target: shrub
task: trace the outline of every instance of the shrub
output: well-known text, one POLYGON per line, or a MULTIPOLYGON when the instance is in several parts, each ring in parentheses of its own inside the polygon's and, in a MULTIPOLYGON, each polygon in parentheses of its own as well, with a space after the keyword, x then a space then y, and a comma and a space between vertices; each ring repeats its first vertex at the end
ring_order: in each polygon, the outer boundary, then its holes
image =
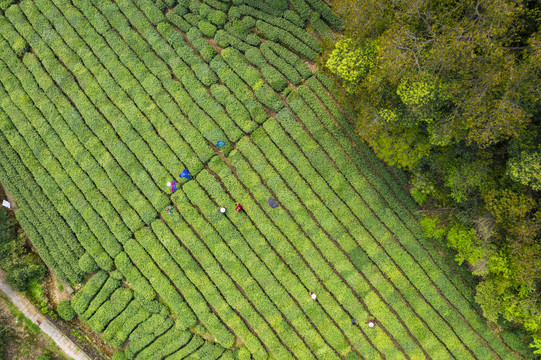
POLYGON ((85 311, 81 316, 83 319, 88 320, 95 312, 100 306, 106 302, 114 291, 116 289, 121 285, 119 281, 109 277, 96 296, 92 300, 85 311))
POLYGON ((219 46, 223 48, 227 47, 231 45, 238 50, 245 51, 250 48, 250 45, 232 35, 226 31, 221 29, 216 32, 214 39, 219 46))
MULTIPOLYGON (((167 19, 173 24, 181 30, 185 32, 188 32, 192 27, 192 25, 185 20, 182 16, 175 11, 176 12, 168 12, 166 15, 167 19)), ((182 15, 186 16, 188 14, 186 13, 182 15)), ((179 7, 178 5, 177 8, 179 7)))
MULTIPOLYGON (((180 4, 176 5, 173 10, 175 14, 181 16, 185 15, 188 11, 188 9, 184 6, 180 4)), ((167 17, 167 14, 166 15, 167 17)))
MULTIPOLYGON (((192 326, 195 321, 195 317, 189 308, 175 289, 168 279, 162 272, 137 241, 131 238, 126 244, 126 251, 135 262, 145 276, 149 279, 156 291, 172 309, 186 327, 192 326)), ((151 230, 148 228, 144 228, 135 234, 138 240, 142 237, 147 239, 147 241, 151 239, 151 230)))
POLYGON ((272 42, 268 42, 269 47, 275 54, 283 59, 291 65, 295 67, 298 72, 303 78, 308 79, 312 74, 312 73, 306 64, 298 56, 277 43, 272 42))
POLYGON ((227 23, 224 28, 228 33, 240 39, 240 40, 244 40, 246 37, 250 32, 249 26, 247 26, 245 21, 243 20, 235 20, 227 23))
POLYGON ((119 270, 115 270, 109 273, 109 274, 111 278, 120 281, 122 281, 124 278, 123 274, 119 270))
POLYGON ((104 303, 95 313, 90 319, 88 323, 94 331, 102 332, 107 324, 125 309, 128 305, 133 295, 132 291, 126 288, 121 287, 116 290, 111 296, 109 300, 104 303))
POLYGON ((332 31, 327 25, 320 17, 320 13, 314 12, 310 18, 310 24, 315 31, 321 35, 327 36, 331 35, 332 31))
POLYGON ((217 29, 216 26, 207 21, 203 20, 202 20, 198 22, 198 27, 204 35, 208 36, 209 37, 214 37, 215 34, 217 29))
POLYGON ((38 356, 34 359, 37 360, 54 360, 50 355, 46 354, 43 354, 38 356))
POLYGON ((155 26, 162 21, 166 20, 165 19, 161 10, 157 7, 155 3, 150 0, 137 0, 137 4, 139 7, 144 13, 148 18, 153 25, 155 26))
POLYGON ((275 53, 270 47, 266 41, 261 47, 261 51, 270 64, 272 64, 294 84, 297 85, 301 83, 301 77, 297 71, 293 66, 277 55, 275 53))
MULTIPOLYGON (((198 3, 197 1, 198 5, 198 9, 197 10, 192 8, 193 13, 194 12, 198 12, 199 14, 202 18, 206 18, 210 15, 211 9, 207 4, 203 3, 198 3)), ((197 2, 193 1, 192 0, 192 4, 197 2)))
MULTIPOLYGON (((20 36, 18 32, 14 29, 12 24, 10 24, 4 16, 0 20, 0 30, 3 36, 18 57, 22 57, 22 56, 29 48, 28 44, 24 38, 20 36)), ((2 0, 0 3, 0 9, 5 10, 9 5, 5 9, 3 4, 10 4, 13 2, 10 0, 2 0)))
MULTIPOLYGON (((336 30, 340 29, 343 25, 343 20, 334 14, 327 4, 326 4, 321 0, 306 0, 315 10, 320 13, 323 18, 330 23, 332 27, 336 30)), ((295 0, 298 1, 300 0, 295 0)))
POLYGON ((62 301, 58 304, 57 311, 60 317, 66 321, 70 321, 71 320, 75 317, 76 313, 71 304, 70 301, 66 300, 62 301))
POLYGON ((238 19, 241 17, 241 13, 238 7, 236 6, 231 6, 228 12, 229 19, 234 20, 238 19))
POLYGON ((195 335, 197 336, 192 336, 192 337, 188 344, 187 344, 175 353, 175 358, 178 359, 182 359, 191 354, 199 348, 206 342, 202 337, 195 335))
POLYGON ((227 16, 224 12, 217 10, 211 10, 207 18, 210 22, 220 28, 224 26, 227 20, 227 16))
POLYGON ((88 252, 85 252, 80 258, 78 262, 80 268, 84 273, 89 274, 99 269, 98 265, 92 257, 88 252))
POLYGON ((280 98, 267 84, 261 80, 254 85, 254 90, 255 94, 260 101, 265 105, 272 110, 277 112, 281 110, 284 106, 283 102, 280 98))
POLYGON ((71 301, 72 306, 76 313, 81 314, 85 311, 90 303, 94 297, 100 290, 102 286, 106 281, 108 277, 107 273, 104 271, 99 271, 87 281, 85 285, 82 290, 73 297, 71 301))
POLYGON ((129 344, 125 351, 128 358, 132 358, 149 344, 156 338, 173 326, 173 320, 170 318, 165 318, 159 315, 152 315, 152 316, 140 324, 129 336, 130 343, 129 344))
POLYGON ((217 52, 206 40, 200 37, 193 40, 191 40, 191 42, 195 49, 199 52, 201 56, 207 63, 211 61, 214 56, 216 56, 217 52))
POLYGON ((128 360, 125 353, 121 350, 116 350, 118 351, 115 351, 111 359, 114 360, 128 360))
POLYGON ((305 23, 305 21, 295 12, 290 10, 286 10, 284 13, 284 18, 288 20, 299 27, 304 27, 305 23))
POLYGON ((193 335, 190 331, 180 329, 174 326, 150 345, 144 349, 138 354, 137 358, 142 360, 149 359, 163 358, 163 357, 176 351, 190 340, 193 335))
POLYGON ((249 86, 253 87, 261 78, 259 72, 248 63, 243 55, 237 50, 230 47, 225 49, 221 53, 222 57, 228 64, 249 86))
POLYGON ((197 27, 199 22, 202 20, 200 16, 197 14, 192 13, 188 13, 183 16, 183 18, 192 26, 193 26, 197 27))
POLYGON ((304 0, 290 0, 293 7, 296 12, 298 13, 302 20, 306 21, 309 18, 312 11, 308 5, 304 0))
POLYGON ((215 9, 219 10, 224 12, 228 10, 230 6, 229 1, 225 1, 211 0, 203 0, 205 3, 209 5, 215 9))
POLYGON ((288 8, 288 4, 287 0, 269 0, 268 3, 269 6, 280 12, 285 10, 288 8))
POLYGON ((147 311, 141 308, 140 302, 134 300, 130 302, 124 311, 107 325, 107 327, 103 333, 102 338, 113 346, 121 346, 128 336, 131 331, 140 323, 148 318, 151 314, 147 311))

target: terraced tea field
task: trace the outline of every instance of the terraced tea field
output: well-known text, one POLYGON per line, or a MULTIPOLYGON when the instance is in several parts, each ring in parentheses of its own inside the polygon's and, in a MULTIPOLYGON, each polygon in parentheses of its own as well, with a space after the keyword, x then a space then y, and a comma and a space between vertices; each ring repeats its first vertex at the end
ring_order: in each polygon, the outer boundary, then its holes
POLYGON ((317 36, 338 29, 342 23, 321 0, 199 0, 33 0, 7 6, 0 19, 0 180, 17 202, 17 217, 45 262, 64 280, 72 284, 85 283, 71 301, 76 313, 117 350, 114 359, 358 359, 521 359, 518 338, 510 332, 495 333, 487 326, 474 304, 474 282, 465 270, 456 267, 449 252, 423 235, 416 213, 416 205, 404 189, 407 180, 402 172, 386 167, 354 133, 354 114, 337 103, 335 84, 311 63, 321 51, 317 36), (174 179, 178 189, 174 194, 166 184, 174 179), (371 329, 365 322, 374 315, 377 325, 371 329), (193 179, 178 177, 187 168, 193 179), (269 198, 276 200, 276 209, 266 205, 269 198), (235 203, 240 203, 244 210, 235 213, 235 203))

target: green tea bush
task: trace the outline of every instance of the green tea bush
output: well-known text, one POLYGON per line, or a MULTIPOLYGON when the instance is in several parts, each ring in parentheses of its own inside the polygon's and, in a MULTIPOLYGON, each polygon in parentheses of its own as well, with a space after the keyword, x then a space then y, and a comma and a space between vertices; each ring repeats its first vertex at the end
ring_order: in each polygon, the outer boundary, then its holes
POLYGON ((150 0, 135 0, 134 2, 144 13, 148 18, 151 23, 155 26, 161 22, 165 20, 162 10, 157 7, 155 3, 150 0))
POLYGON ((106 329, 102 334, 102 338, 113 346, 119 347, 123 344, 129 335, 137 326, 139 324, 147 319, 151 314, 147 311, 143 309, 138 301, 132 300, 123 312, 108 324, 106 329))
POLYGON ((93 299, 100 290, 103 285, 108 279, 108 274, 103 271, 99 271, 87 281, 83 289, 74 296, 71 301, 71 305, 77 314, 82 315, 86 310, 93 299))
MULTIPOLYGON (((106 268, 108 266, 103 265, 99 265, 106 268)), ((38 79, 40 79, 39 77, 38 79)), ((94 257, 96 257, 95 255, 94 257)))
POLYGON ((95 312, 100 306, 106 302, 114 291, 121 285, 120 281, 116 280, 111 277, 109 277, 96 296, 92 300, 85 311, 81 316, 84 320, 88 320, 95 312))
POLYGON ((188 13, 183 16, 183 18, 191 25, 189 26, 193 26, 197 27, 199 22, 202 20, 200 16, 197 14, 192 13, 188 13))
POLYGON ((207 21, 203 20, 202 20, 198 22, 198 27, 199 29, 203 34, 204 35, 208 37, 214 37, 215 34, 217 29, 216 26, 207 21))
POLYGON ((250 27, 244 19, 242 20, 236 20, 228 22, 224 27, 225 31, 226 31, 231 35, 243 41, 245 40, 247 35, 250 34, 250 27))
POLYGON ((275 54, 283 59, 291 65, 295 67, 298 72, 304 79, 307 79, 313 74, 303 60, 298 56, 277 43, 272 42, 268 42, 268 44, 271 49, 275 54))
POLYGON ((120 350, 116 350, 118 351, 115 351, 111 359, 114 360, 126 360, 128 359, 125 354, 124 351, 120 350))
POLYGON ((222 347, 207 341, 194 353, 194 356, 196 356, 200 358, 224 358, 220 356, 225 352, 223 351, 226 350, 222 347))
MULTIPOLYGON (((0 20, 0 30, 3 36, 18 57, 22 57, 24 53, 27 52, 29 47, 28 44, 20 34, 14 29, 12 24, 3 16, 0 20)), ((9 0, 4 0, 3 3, 0 3, 0 9, 5 11, 9 4, 5 9, 3 4, 7 4, 12 2, 9 0)))
MULTIPOLYGON (((67 174, 63 171, 59 169, 60 165, 56 162, 52 160, 51 161, 43 160, 42 163, 47 167, 56 169, 55 173, 58 179, 57 181, 67 181, 67 174)), ((83 200, 83 196, 72 182, 65 190, 68 195, 71 194, 75 198, 79 198, 80 203, 74 202, 81 207, 87 200, 83 200)), ((72 261, 73 255, 69 249, 64 246, 61 246, 60 249, 68 261, 72 261)), ((87 207, 87 213, 91 219, 97 222, 101 222, 102 221, 92 209, 87 207)), ((42 149, 41 153, 44 155, 48 153, 48 150, 45 149, 46 145, 41 142, 36 141, 35 146, 42 149)), ((12 117, 16 122, 18 119, 17 113, 13 113, 12 117)), ((48 183, 51 187, 55 186, 53 182, 49 179, 48 183)), ((78 280, 74 278, 71 282, 75 282, 78 280)), ((32 137, 32 134, 28 134, 28 136, 32 137)), ((103 233, 107 233, 106 229, 103 233)), ((108 235, 104 235, 105 238, 108 235)), ((106 228, 108 227, 102 225, 106 228)))
POLYGON ((66 300, 62 301, 58 304, 57 311, 59 315, 63 320, 68 321, 72 320, 76 315, 76 313, 71 304, 69 300, 66 300))
POLYGON ((427 290, 422 290, 425 291, 429 291, 427 290))
POLYGON ((237 99, 234 95, 230 93, 226 86, 220 85, 212 85, 211 90, 212 94, 217 101, 223 106, 224 106, 228 114, 243 131, 248 133, 254 130, 257 125, 251 120, 249 112, 246 109, 237 99))
POLYGON ((171 240, 173 238, 171 233, 162 222, 157 221, 153 223, 153 229, 160 241, 164 246, 172 255, 175 261, 186 270, 185 274, 193 284, 198 287, 195 287, 189 283, 186 283, 184 296, 200 320, 211 333, 216 337, 218 342, 226 347, 230 347, 234 341, 234 337, 221 322, 209 309, 200 293, 204 294, 205 298, 218 300, 222 298, 217 293, 216 287, 210 282, 199 265, 194 260, 185 249, 176 242, 171 240))
POLYGON ((285 19, 289 21, 299 27, 302 28, 304 27, 305 23, 304 19, 300 17, 297 13, 291 10, 286 10, 283 15, 285 19))
POLYGON ((157 315, 153 315, 141 323, 129 336, 130 343, 125 350, 126 356, 131 359, 140 351, 143 349, 155 339, 172 327, 174 323, 172 319, 157 315))
POLYGON ((215 9, 225 12, 229 9, 230 6, 227 0, 225 3, 217 0, 204 0, 202 1, 215 9))
POLYGON ((166 13, 166 18, 174 25, 181 30, 185 32, 187 32, 191 29, 192 25, 187 21, 183 18, 188 13, 180 14, 181 10, 180 9, 185 9, 182 7, 177 6, 176 9, 175 7, 175 12, 170 12, 166 13), (179 9, 178 11, 176 10, 178 7, 179 9))
POLYGON ((243 14, 252 16, 270 25, 275 26, 285 31, 286 34, 291 36, 297 40, 304 44, 316 52, 321 52, 321 48, 318 41, 308 33, 301 28, 295 25, 289 21, 284 18, 269 15, 262 12, 254 9, 248 6, 242 6, 238 7, 243 14))
POLYGON ((261 51, 270 64, 272 64, 294 84, 297 85, 301 83, 301 77, 295 68, 280 57, 275 54, 270 48, 266 41, 261 47, 261 51))
POLYGON ((277 94, 262 80, 259 80, 254 86, 254 92, 258 99, 265 105, 272 110, 277 112, 281 110, 284 106, 283 102, 277 94))
POLYGON ((137 294, 138 293, 145 297, 146 299, 150 300, 155 299, 156 293, 148 281, 132 263, 125 252, 121 252, 115 259, 115 264, 135 290, 137 294))
POLYGON ((259 72, 249 64, 242 54, 237 50, 231 47, 228 47, 221 52, 221 56, 227 63, 249 86, 253 87, 261 78, 259 72))
POLYGON ((305 0, 291 0, 291 3, 294 9, 299 15, 301 19, 305 21, 309 18, 312 11, 309 6, 306 2, 305 0))
POLYGON ((194 72, 197 77, 205 86, 209 86, 213 84, 217 83, 218 79, 216 75, 210 68, 207 64, 201 61, 196 65, 193 65, 192 68, 194 72))
MULTIPOLYGON (((132 239, 125 243, 126 252, 153 286, 156 291, 172 309, 186 327, 190 326, 195 322, 195 318, 192 312, 175 289, 168 279, 155 264, 144 249, 140 246, 138 242, 132 239)), ((143 228, 144 230, 137 233, 135 237, 143 237, 150 238, 150 234, 148 228, 143 228)))
POLYGON ((201 337, 196 335, 193 335, 187 344, 174 353, 168 358, 171 360, 178 360, 183 359, 187 356, 193 353, 207 342, 201 337))
MULTIPOLYGON (((173 10, 175 15, 181 16, 185 15, 188 11, 188 9, 184 6, 180 4, 176 5, 173 10)), ((166 16, 166 18, 168 14, 167 12, 166 16)))
POLYGON ((253 120, 259 123, 266 121, 266 113, 262 105, 253 99, 253 94, 243 81, 238 77, 224 61, 221 56, 217 56, 211 61, 210 66, 225 84, 241 102, 249 112, 253 120))
POLYGON ((258 48, 250 48, 246 53, 246 57, 250 63, 258 67, 261 71, 265 79, 271 86, 275 91, 279 92, 283 90, 287 85, 287 80, 273 67, 267 64, 261 53, 258 48))
POLYGON ((238 7, 236 6, 232 6, 229 8, 228 15, 229 19, 232 20, 236 20, 240 19, 241 15, 242 15, 238 7))
POLYGON ((321 35, 326 36, 330 36, 332 33, 332 29, 330 29, 324 21, 320 18, 320 14, 316 12, 313 12, 310 18, 310 24, 315 31, 321 35))
MULTIPOLYGON (((329 7, 324 1, 320 0, 306 0, 315 11, 319 12, 324 19, 336 30, 338 30, 342 27, 344 23, 342 19, 335 15, 329 7)), ((298 1, 303 1, 301 0, 295 0, 298 1)))
MULTIPOLYGON (((277 17, 281 15, 282 11, 279 9, 272 6, 267 2, 262 2, 255 0, 237 0, 233 3, 240 4, 247 4, 245 5, 241 5, 241 7, 253 8, 256 11, 261 11, 265 13, 274 17, 277 17)), ((276 4, 283 0, 274 0, 276 4)))
POLYGON ((142 359, 140 360, 149 359, 162 358, 173 353, 188 343, 188 342, 194 335, 190 331, 178 329, 175 325, 171 329, 157 339, 149 346, 144 349, 138 354, 137 359, 142 359))
POLYGON ((216 32, 214 39, 219 46, 223 48, 230 46, 232 46, 240 51, 245 51, 249 49, 250 45, 222 29, 221 29, 216 32))
POLYGON ((126 308, 132 298, 132 291, 128 289, 124 288, 119 288, 111 295, 110 299, 101 306, 88 321, 88 325, 96 332, 102 332, 109 323, 112 320, 126 308))
POLYGON ((98 265, 92 257, 88 252, 85 252, 80 258, 78 261, 78 264, 80 268, 84 273, 89 274, 99 269, 98 265))
POLYGON ((227 13, 226 15, 223 11, 217 10, 211 10, 207 18, 210 22, 220 28, 224 26, 227 21, 227 13))

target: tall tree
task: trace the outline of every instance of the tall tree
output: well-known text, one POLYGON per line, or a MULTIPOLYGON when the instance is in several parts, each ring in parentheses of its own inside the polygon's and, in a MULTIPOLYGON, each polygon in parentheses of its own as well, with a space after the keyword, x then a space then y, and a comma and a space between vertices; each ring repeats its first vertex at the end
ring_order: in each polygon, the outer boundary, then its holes
POLYGON ((541 285, 541 215, 540 211, 541 169, 541 1, 532 0, 335 0, 332 7, 346 20, 345 29, 332 48, 327 51, 323 60, 328 70, 337 76, 358 112, 358 132, 387 163, 402 167, 411 173, 413 192, 418 201, 430 197, 429 208, 440 214, 437 219, 424 221, 445 236, 449 245, 458 251, 457 260, 469 262, 475 275, 481 276, 476 298, 489 320, 496 321, 501 317, 522 325, 536 336, 534 344, 541 345, 541 302, 539 298, 541 285))

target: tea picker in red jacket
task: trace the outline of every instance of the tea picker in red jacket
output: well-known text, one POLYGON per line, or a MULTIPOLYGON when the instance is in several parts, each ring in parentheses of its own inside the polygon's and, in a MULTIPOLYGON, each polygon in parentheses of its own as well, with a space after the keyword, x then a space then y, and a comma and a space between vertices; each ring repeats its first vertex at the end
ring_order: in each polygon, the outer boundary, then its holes
POLYGON ((371 315, 370 320, 369 320, 364 324, 368 324, 369 327, 373 328, 375 325, 375 318, 376 317, 372 316, 371 315))

